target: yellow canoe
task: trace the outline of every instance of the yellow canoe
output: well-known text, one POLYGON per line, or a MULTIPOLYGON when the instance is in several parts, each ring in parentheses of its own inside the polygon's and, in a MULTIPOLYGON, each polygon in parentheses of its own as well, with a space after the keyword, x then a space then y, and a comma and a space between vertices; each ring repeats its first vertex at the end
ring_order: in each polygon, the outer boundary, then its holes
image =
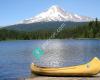
POLYGON ((37 66, 32 63, 31 65, 31 69, 32 73, 39 74, 40 75, 55 76, 90 76, 95 75, 100 72, 100 60, 96 57, 94 58, 89 62, 85 64, 76 66, 66 67, 53 68, 51 67, 41 67, 37 66))

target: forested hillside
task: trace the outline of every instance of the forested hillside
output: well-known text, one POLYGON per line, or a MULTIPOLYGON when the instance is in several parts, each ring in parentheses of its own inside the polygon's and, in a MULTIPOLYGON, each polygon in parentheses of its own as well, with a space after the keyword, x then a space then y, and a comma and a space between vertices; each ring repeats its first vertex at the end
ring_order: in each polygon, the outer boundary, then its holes
MULTIPOLYGON (((59 39, 63 39, 67 38, 67 39, 72 38, 76 39, 74 38, 100 38, 100 23, 97 18, 95 21, 92 21, 87 24, 83 25, 75 25, 75 27, 64 27, 62 31, 55 36, 56 40, 58 38, 59 39)), ((0 40, 25 40, 40 39, 48 39, 56 30, 56 29, 52 31, 53 30, 47 30, 43 29, 45 30, 40 30, 28 32, 22 31, 12 30, 2 29, 1 27, 0 32, 0 40)))

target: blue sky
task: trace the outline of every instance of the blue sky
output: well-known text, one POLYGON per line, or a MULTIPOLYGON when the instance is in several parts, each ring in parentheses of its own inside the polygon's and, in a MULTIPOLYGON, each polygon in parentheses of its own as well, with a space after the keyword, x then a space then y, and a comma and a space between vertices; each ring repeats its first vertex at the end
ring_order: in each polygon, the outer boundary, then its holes
POLYGON ((100 18, 100 0, 0 0, 0 26, 8 25, 13 24, 21 20, 29 18, 34 16, 41 12, 46 10, 53 5, 57 5, 67 11, 75 13, 82 15, 91 17, 95 18, 96 17, 100 18))

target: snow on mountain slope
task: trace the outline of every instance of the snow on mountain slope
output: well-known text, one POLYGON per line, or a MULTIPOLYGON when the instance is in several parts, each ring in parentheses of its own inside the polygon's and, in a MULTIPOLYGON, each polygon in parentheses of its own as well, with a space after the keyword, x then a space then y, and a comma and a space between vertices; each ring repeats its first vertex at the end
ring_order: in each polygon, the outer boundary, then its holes
POLYGON ((94 19, 89 17, 83 16, 82 16, 75 14, 67 12, 66 12, 62 9, 60 7, 53 5, 55 6, 50 7, 47 11, 43 12, 36 16, 29 19, 26 19, 20 22, 20 24, 26 24, 38 22, 43 22, 56 21, 69 21, 80 22, 84 22, 93 20, 94 19))

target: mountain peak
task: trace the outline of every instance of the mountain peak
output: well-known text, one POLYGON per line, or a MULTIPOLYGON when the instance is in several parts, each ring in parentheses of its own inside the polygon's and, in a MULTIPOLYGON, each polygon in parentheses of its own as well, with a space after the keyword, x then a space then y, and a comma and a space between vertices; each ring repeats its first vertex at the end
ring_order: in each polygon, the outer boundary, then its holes
POLYGON ((60 8, 58 5, 54 5, 49 8, 50 9, 55 9, 60 8))
POLYGON ((49 10, 56 10, 61 9, 58 5, 54 5, 50 7, 49 10))
POLYGON ((52 5, 54 6, 51 6, 48 10, 49 13, 50 11, 54 13, 60 12, 64 12, 64 10, 57 5, 52 5))
POLYGON ((57 5, 55 5, 51 6, 47 11, 41 13, 36 16, 29 19, 24 20, 19 23, 24 24, 39 22, 43 22, 56 21, 69 21, 80 22, 84 22, 93 20, 93 18, 88 17, 84 16, 76 15, 78 14, 73 14, 69 12, 66 12, 61 8, 57 5))

